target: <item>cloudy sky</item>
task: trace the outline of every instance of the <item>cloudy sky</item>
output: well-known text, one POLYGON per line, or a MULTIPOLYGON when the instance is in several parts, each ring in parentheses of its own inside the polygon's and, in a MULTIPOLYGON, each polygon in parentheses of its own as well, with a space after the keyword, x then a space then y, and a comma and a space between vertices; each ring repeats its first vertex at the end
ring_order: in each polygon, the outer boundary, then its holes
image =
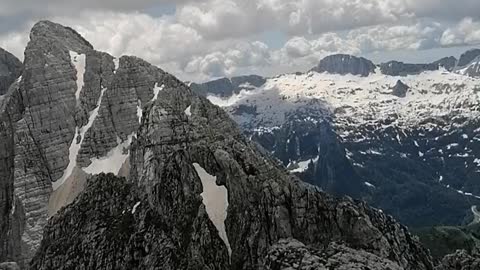
POLYGON ((28 41, 29 28, 39 19, 48 19, 70 26, 78 31, 99 50, 106 51, 115 56, 127 54, 141 57, 186 80, 202 81, 217 77, 250 74, 272 75, 287 72, 308 70, 324 56, 334 53, 348 53, 367 57, 378 63, 392 59, 413 62, 428 62, 447 55, 458 56, 461 52, 480 44, 480 0, 250 0, 41 0, 0 0, 0 46, 23 58, 23 49, 28 41))

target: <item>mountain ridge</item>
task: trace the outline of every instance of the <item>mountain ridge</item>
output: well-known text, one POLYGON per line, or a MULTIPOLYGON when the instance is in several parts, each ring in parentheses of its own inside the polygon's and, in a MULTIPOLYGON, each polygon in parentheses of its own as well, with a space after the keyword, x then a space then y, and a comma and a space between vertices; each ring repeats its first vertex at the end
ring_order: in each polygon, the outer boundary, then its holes
MULTIPOLYGON (((478 179, 479 141, 478 135, 479 125, 477 119, 479 103, 478 92, 480 82, 473 71, 477 64, 475 60, 471 61, 462 69, 453 68, 452 58, 445 58, 435 62, 437 67, 419 72, 423 65, 412 65, 415 71, 411 74, 385 75, 380 68, 367 76, 344 74, 310 72, 286 74, 268 78, 266 83, 260 87, 247 89, 229 97, 221 97, 211 94, 206 95, 212 102, 226 109, 251 139, 259 143, 305 181, 316 184, 328 191, 341 195, 348 194, 368 201, 392 214, 408 225, 418 227, 441 224, 448 225, 459 225, 467 218, 472 205, 478 204, 479 194, 475 179, 478 179), (339 183, 363 183, 366 192, 360 190, 361 196, 346 190, 337 190, 326 184, 329 177, 318 173, 322 167, 319 163, 323 154, 315 150, 327 137, 313 137, 321 130, 317 123, 330 122, 332 133, 343 150, 337 151, 338 158, 329 160, 333 163, 347 161, 360 178, 350 177, 335 180, 339 183), (438 67, 439 63, 450 61, 449 70, 438 67)), ((339 171, 330 166, 331 175, 339 171)))

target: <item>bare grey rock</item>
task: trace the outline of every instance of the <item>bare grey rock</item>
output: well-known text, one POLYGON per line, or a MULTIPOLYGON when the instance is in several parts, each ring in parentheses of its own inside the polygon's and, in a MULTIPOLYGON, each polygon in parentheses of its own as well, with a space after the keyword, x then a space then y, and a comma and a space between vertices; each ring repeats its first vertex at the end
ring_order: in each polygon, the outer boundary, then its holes
POLYGON ((456 65, 458 60, 455 57, 451 56, 449 57, 445 57, 434 62, 431 64, 434 64, 444 68, 448 71, 453 71, 456 65))
POLYGON ((412 64, 395 61, 391 61, 386 63, 382 63, 380 66, 381 72, 386 75, 393 76, 402 76, 418 74, 424 71, 438 70, 440 64, 431 63, 433 64, 412 64))
POLYGON ((321 60, 319 64, 311 70, 321 73, 322 72, 326 72, 334 74, 343 74, 341 75, 350 74, 363 76, 367 76, 375 70, 376 66, 369 60, 362 57, 357 57, 350 55, 339 54, 328 56, 321 60))
POLYGON ((5 263, 0 263, 0 270, 20 270, 20 267, 14 262, 3 262, 5 263))
POLYGON ((473 49, 467 51, 461 55, 457 65, 457 67, 464 67, 468 65, 480 56, 480 49, 473 49))
POLYGON ((435 269, 438 270, 471 270, 480 269, 480 254, 470 254, 463 250, 459 250, 452 254, 445 256, 443 260, 440 263, 435 269))
MULTIPOLYGON (((123 178, 118 178, 111 174, 102 174, 89 180, 85 191, 71 204, 50 220, 40 249, 30 264, 30 269, 192 269, 227 269, 228 255, 226 249, 221 249, 222 243, 201 202, 200 186, 196 186, 186 201, 189 211, 178 217, 182 219, 188 229, 179 232, 176 227, 180 224, 170 223, 169 217, 160 215, 143 194, 138 191, 133 183, 129 183, 123 178)), ((170 208, 170 217, 176 215, 176 208, 170 208)))
POLYGON ((392 89, 392 94, 396 96, 401 97, 401 98, 406 97, 407 91, 408 93, 409 86, 405 84, 400 80, 398 80, 396 84, 392 89))
POLYGON ((282 239, 271 247, 267 255, 264 269, 273 270, 293 269, 304 270, 325 270, 329 269, 344 270, 361 270, 365 269, 376 270, 401 270, 406 269, 389 260, 364 251, 352 249, 337 243, 331 243, 325 247, 320 246, 318 247, 307 246, 295 239, 282 239))
POLYGON ((20 60, 10 53, 0 48, 0 96, 6 93, 11 84, 20 76, 23 68, 23 65, 20 60))
POLYGON ((252 90, 262 85, 266 82, 266 79, 260 76, 254 75, 250 75, 246 76, 241 76, 229 78, 223 78, 216 80, 200 84, 195 83, 189 84, 192 90, 201 95, 206 96, 207 94, 214 95, 222 97, 228 97, 234 94, 238 94, 241 90, 252 90))

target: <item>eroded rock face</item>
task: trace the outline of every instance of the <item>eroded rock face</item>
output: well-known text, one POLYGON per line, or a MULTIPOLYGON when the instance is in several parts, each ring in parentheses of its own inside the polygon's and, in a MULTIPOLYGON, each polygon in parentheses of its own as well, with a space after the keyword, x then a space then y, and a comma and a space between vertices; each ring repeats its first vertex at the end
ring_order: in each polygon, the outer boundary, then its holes
POLYGON ((74 30, 48 21, 41 21, 32 28, 29 42, 25 51, 25 61, 22 75, 0 99, 1 106, 0 117, 2 124, 0 150, 1 161, 0 172, 2 179, 0 183, 0 210, 4 213, 12 213, 0 220, 0 261, 16 261, 22 267, 27 264, 39 246, 48 216, 53 214, 60 208, 71 201, 80 193, 89 174, 108 172, 128 174, 128 146, 140 124, 142 107, 153 100, 156 91, 162 87, 162 80, 166 73, 138 58, 125 56, 116 60, 110 55, 97 51, 74 30))
POLYGON ((471 63, 473 61, 478 57, 480 56, 480 49, 473 49, 471 50, 470 50, 461 55, 457 65, 459 67, 464 67, 471 63))
POLYGON ((410 87, 402 82, 401 80, 398 80, 396 84, 392 89, 392 94, 396 96, 401 98, 406 97, 407 92, 410 87))
POLYGON ((334 269, 339 270, 361 270, 365 269, 378 270, 404 270, 398 264, 387 259, 381 258, 368 252, 355 250, 333 242, 326 247, 315 247, 306 246, 302 243, 294 239, 281 239, 278 243, 272 246, 269 251, 265 263, 265 269, 274 270, 292 269, 305 270, 317 269, 320 270, 334 269))
POLYGON ((314 67, 312 70, 320 73, 322 72, 326 72, 334 74, 350 74, 363 76, 367 76, 374 71, 376 67, 371 61, 366 59, 362 57, 357 57, 350 55, 339 54, 335 55, 328 56, 321 60, 318 66, 314 67))
MULTIPOLYGON (((197 186, 187 199, 189 211, 180 217, 188 226, 188 230, 182 231, 174 230, 177 224, 169 222, 168 217, 159 215, 142 193, 137 191, 134 183, 127 183, 126 179, 116 177, 112 174, 102 174, 89 180, 86 189, 73 204, 63 209, 49 221, 41 247, 30 265, 31 269, 170 269, 227 269, 228 252, 218 247, 223 245, 201 202, 200 191, 201 187, 197 186)), ((175 209, 171 209, 171 215, 175 215, 175 209)), ((193 171, 189 176, 194 177, 193 171)))
POLYGON ((11 84, 21 75, 22 71, 23 65, 20 60, 10 53, 0 48, 0 96, 6 93, 11 84))
POLYGON ((418 74, 424 71, 429 71, 438 70, 440 64, 431 63, 433 64, 411 64, 395 61, 391 61, 386 63, 382 63, 380 66, 381 72, 386 75, 393 76, 402 76, 418 74))
POLYGON ((469 254, 464 250, 458 250, 456 253, 445 256, 441 263, 437 266, 436 270, 449 270, 453 269, 460 270, 469 270, 480 269, 480 254, 469 254))
POLYGON ((456 65, 458 60, 455 57, 451 56, 449 57, 445 57, 434 62, 431 64, 434 64, 444 68, 448 71, 453 71, 456 65))
POLYGON ((190 86, 195 92, 201 95, 206 96, 207 94, 222 97, 228 97, 234 94, 238 94, 242 90, 252 90, 262 85, 266 82, 266 79, 260 76, 254 75, 250 75, 248 76, 241 76, 229 78, 223 78, 216 80, 200 84, 192 83, 190 86))

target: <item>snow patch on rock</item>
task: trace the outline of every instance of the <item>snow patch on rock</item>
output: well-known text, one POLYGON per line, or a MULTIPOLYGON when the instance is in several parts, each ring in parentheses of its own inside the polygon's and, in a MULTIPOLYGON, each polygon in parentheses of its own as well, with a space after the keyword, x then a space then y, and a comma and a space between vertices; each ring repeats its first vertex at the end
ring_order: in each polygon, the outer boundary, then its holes
POLYGON ((191 105, 187 107, 184 112, 187 116, 191 116, 191 105))
POLYGON ((77 165, 77 157, 83 141, 85 137, 86 132, 90 129, 98 115, 99 110, 106 88, 102 88, 102 90, 99 99, 98 99, 96 108, 89 113, 89 118, 88 122, 85 126, 80 128, 76 127, 74 137, 71 144, 69 148, 69 162, 67 167, 64 172, 63 176, 52 184, 54 190, 58 189, 68 178, 72 173, 74 169, 77 165))
POLYGON ((138 202, 134 205, 132 210, 131 212, 133 215, 136 211, 136 210, 141 203, 140 201, 138 202))
POLYGON ((225 186, 218 186, 216 183, 216 177, 211 175, 206 172, 206 170, 197 163, 192 163, 197 173, 201 180, 203 188, 203 192, 201 194, 208 215, 210 219, 218 230, 220 238, 222 239, 227 247, 229 253, 231 256, 231 249, 226 232, 225 227, 225 221, 227 216, 228 200, 228 192, 225 186))
POLYGON ((114 72, 115 74, 117 70, 118 70, 119 66, 119 59, 118 58, 114 58, 113 61, 115 69, 114 72))
POLYGON ((156 83, 153 90, 154 94, 154 98, 153 96, 152 101, 153 101, 157 100, 159 92, 163 90, 164 89, 164 85, 163 84, 160 86, 158 86, 158 83, 156 83))
POLYGON ((143 112, 141 101, 142 100, 138 100, 137 107, 137 115, 139 123, 141 123, 143 112))
POLYGON ((86 64, 86 58, 85 54, 80 54, 76 52, 73 51, 69 51, 71 61, 76 70, 76 74, 77 80, 76 79, 77 89, 75 95, 77 103, 79 102, 80 94, 84 84, 84 76, 86 64))
POLYGON ((126 140, 122 142, 119 137, 117 139, 118 145, 107 153, 106 157, 96 158, 92 158, 91 161, 92 163, 87 167, 83 169, 86 173, 92 174, 107 173, 113 173, 117 176, 122 166, 125 162, 129 155, 128 150, 126 151, 129 147, 135 134, 130 134, 126 140))

